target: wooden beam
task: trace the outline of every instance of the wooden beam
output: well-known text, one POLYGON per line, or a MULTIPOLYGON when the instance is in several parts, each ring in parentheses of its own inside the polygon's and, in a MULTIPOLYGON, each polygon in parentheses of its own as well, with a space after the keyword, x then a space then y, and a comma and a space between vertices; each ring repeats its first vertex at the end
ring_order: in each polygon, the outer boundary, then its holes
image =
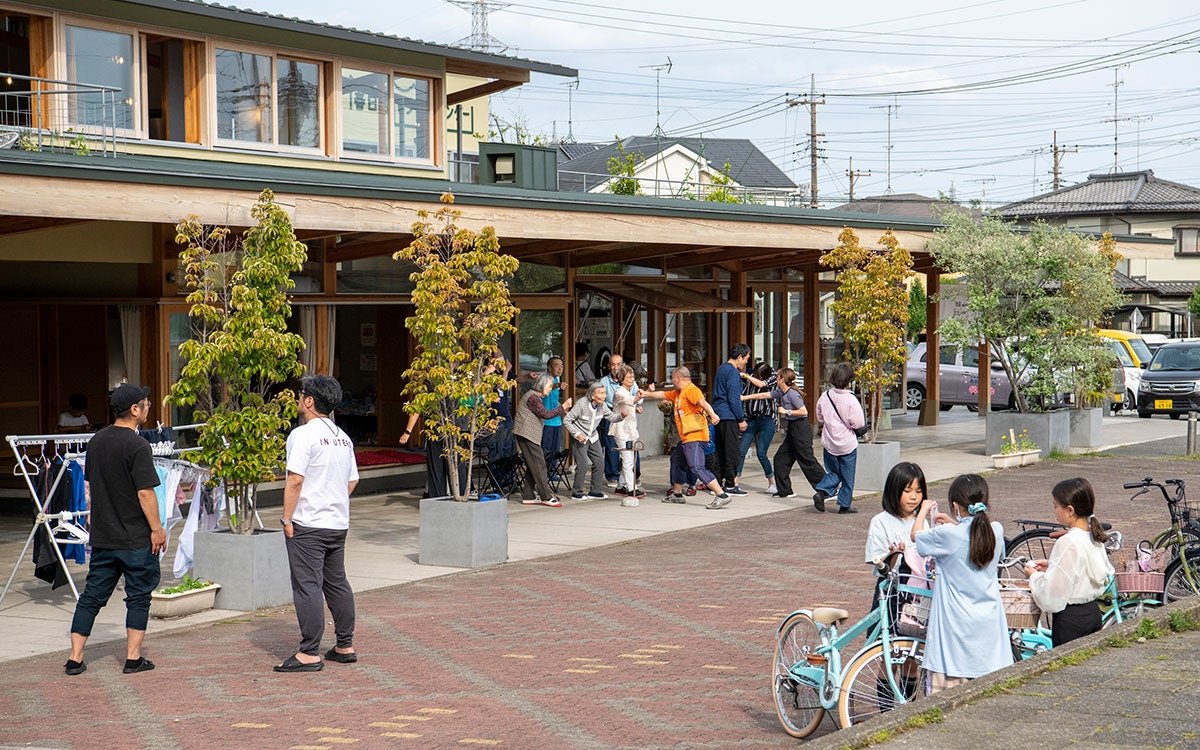
POLYGON ((528 81, 528 74, 524 81, 508 80, 499 79, 448 94, 447 99, 447 106, 452 107, 475 99, 484 97, 519 86, 528 81))
POLYGON ((0 236, 6 236, 81 223, 91 221, 86 219, 70 219, 39 217, 11 216, 2 216, 0 220, 0 236))
POLYGON ((446 72, 465 75, 479 78, 500 79, 524 83, 530 81, 530 70, 503 65, 457 59, 446 59, 446 72))
POLYGON ((679 254, 692 254, 698 250, 707 249, 707 246, 697 245, 685 245, 654 243, 614 243, 605 245, 596 245, 585 251, 572 252, 571 265, 577 267, 608 263, 622 263, 634 260, 661 257, 669 257, 679 254))
POLYGON ((348 243, 341 243, 327 250, 326 260, 333 263, 389 255, 405 248, 414 239, 412 234, 399 234, 381 239, 348 243))
POLYGON ((594 247, 597 243, 593 241, 567 240, 536 240, 523 242, 515 241, 508 244, 501 240, 501 251, 519 259, 530 259, 534 257, 552 254, 582 248, 594 247))

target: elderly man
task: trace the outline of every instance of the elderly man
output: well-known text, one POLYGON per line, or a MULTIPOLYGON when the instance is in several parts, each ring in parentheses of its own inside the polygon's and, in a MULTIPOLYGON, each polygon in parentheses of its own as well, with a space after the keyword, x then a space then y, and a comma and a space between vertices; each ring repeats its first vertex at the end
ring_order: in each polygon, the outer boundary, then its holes
POLYGON ((693 382, 688 368, 681 366, 672 371, 671 380, 674 390, 659 392, 651 390, 647 395, 651 398, 663 398, 673 403, 675 424, 681 441, 671 453, 670 464, 670 479, 673 487, 662 502, 684 504, 686 500, 682 492, 684 484, 690 483, 692 475, 700 479, 716 497, 705 508, 710 509, 722 509, 731 502, 731 497, 721 486, 719 481, 705 466, 703 447, 709 440, 707 424, 719 424, 720 417, 693 382))
POLYGON ((318 653, 325 626, 324 609, 326 602, 333 617, 337 644, 325 654, 325 660, 348 664, 358 661, 353 642, 355 623, 355 600, 344 570, 345 544, 349 521, 349 499, 359 480, 352 440, 328 416, 343 397, 339 382, 325 374, 303 377, 298 402, 302 424, 289 434, 286 449, 286 477, 282 518, 292 582, 293 599, 302 639, 298 651, 273 669, 278 672, 314 672, 325 666, 318 653))

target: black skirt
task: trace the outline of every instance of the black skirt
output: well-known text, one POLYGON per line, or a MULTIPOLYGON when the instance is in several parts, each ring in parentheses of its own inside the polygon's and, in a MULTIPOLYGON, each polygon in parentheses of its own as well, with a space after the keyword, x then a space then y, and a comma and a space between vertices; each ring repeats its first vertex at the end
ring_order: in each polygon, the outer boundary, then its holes
POLYGON ((1055 647, 1098 631, 1102 628, 1102 616, 1097 600, 1085 603, 1068 605, 1061 611, 1053 614, 1051 633, 1053 646, 1055 647))

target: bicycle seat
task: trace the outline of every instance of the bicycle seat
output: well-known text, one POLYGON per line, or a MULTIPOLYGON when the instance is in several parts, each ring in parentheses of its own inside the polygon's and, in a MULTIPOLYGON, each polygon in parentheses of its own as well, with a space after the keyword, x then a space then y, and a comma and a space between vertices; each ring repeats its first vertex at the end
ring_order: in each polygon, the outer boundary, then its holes
POLYGON ((825 607, 818 607, 812 611, 812 620, 823 625, 831 625, 840 622, 849 618, 849 613, 845 610, 839 608, 825 607))

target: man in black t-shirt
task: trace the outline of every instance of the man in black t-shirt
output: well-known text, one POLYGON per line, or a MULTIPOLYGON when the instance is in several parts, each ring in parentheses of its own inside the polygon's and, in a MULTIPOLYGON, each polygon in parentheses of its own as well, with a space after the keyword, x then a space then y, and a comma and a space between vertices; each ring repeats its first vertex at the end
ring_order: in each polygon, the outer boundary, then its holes
POLYGON ((120 578, 124 577, 126 597, 127 658, 122 672, 128 674, 151 670, 155 665, 140 655, 147 625, 151 593, 160 582, 159 553, 165 548, 166 534, 161 522, 154 488, 160 483, 153 464, 150 446, 137 432, 148 416, 150 408, 149 389, 123 383, 110 396, 115 423, 101 430, 89 441, 85 467, 85 479, 89 481, 91 500, 90 531, 92 554, 84 590, 79 598, 71 626, 71 654, 63 669, 69 676, 84 672, 83 650, 99 610, 107 604, 120 578))

